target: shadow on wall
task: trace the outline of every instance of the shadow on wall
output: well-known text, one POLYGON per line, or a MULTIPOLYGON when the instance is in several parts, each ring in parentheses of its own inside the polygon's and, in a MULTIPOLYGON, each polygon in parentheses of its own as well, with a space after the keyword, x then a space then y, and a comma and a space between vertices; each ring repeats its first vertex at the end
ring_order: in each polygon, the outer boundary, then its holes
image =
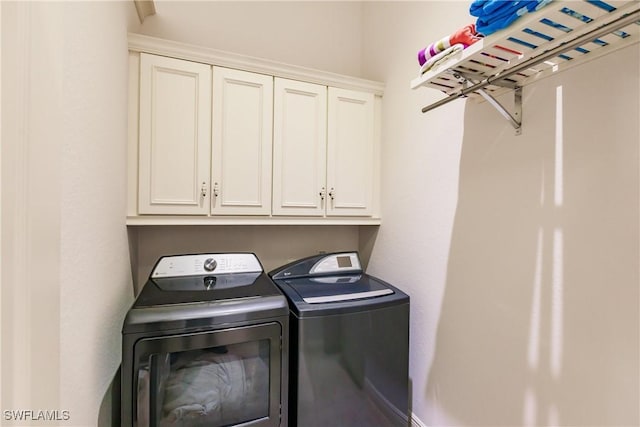
POLYGON ((579 81, 564 88, 552 78, 525 89, 524 133, 516 137, 512 128, 489 106, 468 101, 465 112, 465 131, 460 168, 459 195, 450 249, 447 280, 427 390, 431 410, 428 425, 454 425, 517 426, 536 425, 611 426, 638 425, 638 202, 638 130, 623 116, 607 115, 616 123, 603 123, 599 113, 587 111, 579 105, 616 105, 616 94, 605 88, 590 88, 588 97, 579 81))

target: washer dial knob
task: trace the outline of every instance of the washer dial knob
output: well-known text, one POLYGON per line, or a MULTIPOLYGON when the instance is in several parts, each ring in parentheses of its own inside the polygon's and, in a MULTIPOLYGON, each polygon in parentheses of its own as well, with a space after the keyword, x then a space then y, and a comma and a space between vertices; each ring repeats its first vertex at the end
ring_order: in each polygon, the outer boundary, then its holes
POLYGON ((204 261, 204 268, 205 270, 210 272, 214 270, 217 266, 217 262, 216 260, 212 258, 209 258, 204 261))

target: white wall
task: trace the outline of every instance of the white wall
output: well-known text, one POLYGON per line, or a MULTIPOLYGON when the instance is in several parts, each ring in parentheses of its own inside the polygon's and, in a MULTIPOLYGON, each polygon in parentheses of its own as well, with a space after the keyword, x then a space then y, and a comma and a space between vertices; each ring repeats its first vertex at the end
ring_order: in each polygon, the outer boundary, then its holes
POLYGON ((442 96, 428 89, 409 90, 409 81, 418 75, 416 52, 426 44, 472 21, 467 12, 467 2, 371 3, 365 5, 363 69, 367 77, 385 81, 382 148, 383 170, 382 224, 373 251, 368 270, 407 290, 412 298, 410 375, 413 383, 413 411, 428 426, 455 425, 638 425, 639 421, 639 168, 639 52, 636 46, 527 86, 524 91, 524 133, 518 137, 504 119, 488 105, 457 101, 423 115, 419 109, 442 96))
MULTIPOLYGON (((3 351, 2 366, 3 410, 49 410, 68 411, 69 420, 52 424, 83 426, 110 424, 111 414, 110 387, 120 363, 120 330, 123 317, 132 300, 131 278, 125 221, 127 106, 127 27, 136 17, 132 2, 72 2, 64 3, 2 2, 2 142, 2 283, 2 337, 3 351)), ((33 425, 28 420, 20 425, 33 425)))

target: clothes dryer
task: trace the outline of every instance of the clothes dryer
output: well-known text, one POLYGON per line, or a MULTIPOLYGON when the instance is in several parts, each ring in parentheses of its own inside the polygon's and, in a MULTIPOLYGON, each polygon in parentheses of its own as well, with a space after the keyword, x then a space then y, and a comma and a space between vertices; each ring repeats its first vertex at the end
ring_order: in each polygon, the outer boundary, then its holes
POLYGON ((287 425, 288 389, 288 338, 289 314, 286 299, 265 273, 257 257, 251 252, 163 256, 154 267, 150 276, 125 318, 122 331, 122 358, 121 425, 127 427, 182 427, 253 426, 276 427, 287 425))

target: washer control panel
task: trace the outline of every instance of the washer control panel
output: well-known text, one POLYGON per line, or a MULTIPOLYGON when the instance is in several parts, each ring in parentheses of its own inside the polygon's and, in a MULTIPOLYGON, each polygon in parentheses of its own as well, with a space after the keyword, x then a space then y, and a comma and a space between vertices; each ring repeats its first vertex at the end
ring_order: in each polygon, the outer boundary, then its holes
POLYGON ((150 278, 180 277, 210 274, 251 273, 262 272, 262 268, 256 256, 250 253, 222 253, 218 254, 181 255, 162 257, 157 263, 150 278))
POLYGON ((329 255, 321 259, 315 263, 309 272, 310 275, 317 274, 338 273, 354 271, 360 271, 361 267, 357 252, 351 253, 342 253, 329 255))

